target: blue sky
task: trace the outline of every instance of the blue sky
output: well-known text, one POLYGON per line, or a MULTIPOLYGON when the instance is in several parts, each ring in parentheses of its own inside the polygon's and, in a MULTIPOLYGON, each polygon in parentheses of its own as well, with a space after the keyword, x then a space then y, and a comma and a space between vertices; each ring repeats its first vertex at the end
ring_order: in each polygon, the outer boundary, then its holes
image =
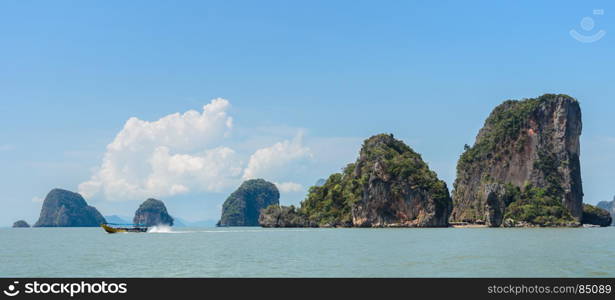
MULTIPOLYGON (((86 199, 104 214, 132 215, 147 193, 164 200, 172 214, 191 220, 218 218, 221 203, 244 177, 254 156, 255 175, 289 185, 281 200, 285 205, 302 201, 307 187, 355 159, 362 140, 376 133, 389 132, 413 146, 451 187, 455 174, 455 163, 465 144, 470 144, 492 108, 504 100, 538 96, 544 93, 566 93, 581 101, 584 122, 581 161, 586 203, 611 199, 615 193, 615 127, 612 116, 615 111, 614 59, 615 7, 611 2, 513 1, 193 1, 1 1, 0 6, 0 184, 0 225, 8 225, 20 218, 34 223, 40 211, 40 201, 52 187, 60 187, 76 191, 100 171, 111 144, 132 117, 151 123, 171 114, 193 110, 203 116, 203 106, 223 97, 222 118, 211 125, 220 133, 214 136, 175 136, 195 141, 184 149, 171 148, 165 164, 178 154, 183 163, 202 161, 230 149, 234 155, 228 166, 236 171, 218 170, 206 164, 172 179, 192 182, 174 192, 143 189, 128 196, 99 191, 86 199), (594 43, 580 43, 568 33, 573 29, 589 36, 603 29, 607 35, 594 43), (595 21, 595 27, 585 32, 580 23, 585 16, 595 21), (267 155, 286 158, 279 163, 267 159, 267 155), (224 124, 232 117, 232 127, 224 124)), ((164 144, 166 131, 153 134, 147 151, 164 144)), ((131 156, 113 152, 110 157, 148 161, 137 149, 131 156)), ((146 169, 126 171, 148 175, 146 169)), ((155 128, 156 122, 143 128, 155 128)))

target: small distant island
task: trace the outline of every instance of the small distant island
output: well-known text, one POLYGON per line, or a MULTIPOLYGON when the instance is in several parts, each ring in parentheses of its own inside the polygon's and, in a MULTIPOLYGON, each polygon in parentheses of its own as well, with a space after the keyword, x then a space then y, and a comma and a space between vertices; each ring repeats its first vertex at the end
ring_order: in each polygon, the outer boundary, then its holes
POLYGON ((612 201, 603 201, 599 202, 596 206, 609 212, 612 219, 612 221, 611 225, 615 225, 615 196, 614 196, 612 201))
POLYGON ((174 220, 168 213, 165 204, 160 200, 150 198, 145 201, 141 204, 137 210, 133 219, 133 223, 148 226, 159 226, 157 225, 173 226, 174 220))
POLYGON ((48 193, 44 200, 39 218, 33 227, 96 227, 106 222, 104 218, 95 207, 89 206, 85 200, 80 194, 61 189, 54 189, 48 193))
MULTIPOLYGON (((79 194, 63 189, 55 188, 49 192, 44 201, 41 210, 40 217, 33 227, 97 227, 108 222, 95 207, 88 205, 85 199, 79 194)), ((136 211, 133 219, 133 223, 148 226, 155 226, 160 225, 173 226, 175 220, 168 214, 165 204, 160 200, 150 198, 143 202, 136 211)), ((27 222, 21 220, 14 223, 13 228, 23 228, 30 227, 27 222)), ((118 216, 112 215, 109 219, 113 222, 126 222, 118 216)))
POLYGON ((583 208, 582 223, 585 224, 601 226, 602 227, 611 226, 613 220, 611 214, 607 211, 598 207, 591 205, 587 204, 583 204, 583 208))
POLYGON ((15 221, 12 227, 15 228, 30 228, 30 226, 27 222, 23 220, 15 221))
POLYGON ((269 206, 279 204, 280 193, 274 184, 263 179, 252 179, 242 183, 240 187, 229 196, 223 205, 221 218, 216 226, 259 226, 259 219, 261 210, 269 206))

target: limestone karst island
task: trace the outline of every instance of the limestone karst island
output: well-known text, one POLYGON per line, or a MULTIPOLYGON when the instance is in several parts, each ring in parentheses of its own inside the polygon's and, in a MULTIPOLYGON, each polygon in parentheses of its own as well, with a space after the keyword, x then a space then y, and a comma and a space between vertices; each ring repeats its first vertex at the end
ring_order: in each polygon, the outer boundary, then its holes
POLYGON ((613 206, 606 203, 600 205, 610 211, 583 203, 583 191, 580 164, 580 136, 582 132, 582 116, 579 102, 570 96, 547 94, 537 98, 506 101, 494 109, 479 132, 473 146, 466 145, 457 165, 457 176, 451 194, 446 186, 411 147, 387 134, 376 135, 364 141, 358 159, 344 168, 342 173, 332 174, 322 186, 313 186, 299 208, 272 206, 262 211, 260 219, 263 227, 337 227, 443 227, 451 225, 479 225, 495 227, 577 227, 583 224, 605 226, 612 224, 613 206))
MULTIPOLYGON (((568 95, 546 94, 536 98, 506 101, 493 109, 478 133, 474 145, 466 145, 457 163, 457 176, 451 191, 415 150, 392 134, 377 134, 365 140, 356 159, 341 167, 342 171, 334 174, 312 186, 298 207, 280 205, 280 193, 275 184, 264 179, 254 179, 243 182, 223 204, 218 226, 309 227, 447 227, 451 226, 500 227, 552 227, 607 226, 613 224, 614 202, 603 201, 596 206, 583 203, 583 188, 580 164, 580 138, 582 131, 582 114, 579 102, 568 95)), ((104 217, 79 194, 54 188, 44 200, 39 219, 33 227, 84 227, 108 224, 104 217)), ((145 232, 148 227, 160 225, 173 226, 174 220, 168 212, 163 202, 152 198, 145 201, 136 210, 131 231, 145 232)), ((17 229, 31 227, 23 219, 13 225, 17 229)))
POLYGON ((211 295, 218 289, 228 298, 270 296, 262 281, 280 281, 280 297, 328 298, 336 288, 345 299, 374 294, 380 298, 428 296, 435 299, 465 298, 463 290, 492 298, 546 295, 615 295, 615 264, 615 89, 611 80, 615 62, 615 2, 477 1, 223 1, 201 0, 169 1, 0 1, 0 41, 0 167, 0 280, 0 294, 19 293, 15 300, 31 296, 29 285, 49 287, 48 296, 78 299, 107 297, 109 293, 86 286, 124 284, 128 290, 117 297, 211 295))

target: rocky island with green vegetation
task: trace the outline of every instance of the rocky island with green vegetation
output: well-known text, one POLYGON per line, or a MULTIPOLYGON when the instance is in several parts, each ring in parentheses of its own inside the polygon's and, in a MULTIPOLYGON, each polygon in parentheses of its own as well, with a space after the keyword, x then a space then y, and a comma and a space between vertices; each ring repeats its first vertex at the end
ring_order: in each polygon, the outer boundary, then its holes
POLYGON ((580 102, 566 95, 546 94, 537 98, 506 101, 494 109, 477 136, 474 146, 466 146, 458 162, 457 173, 453 194, 454 207, 451 220, 457 222, 482 223, 492 227, 505 226, 579 226, 582 220, 583 212, 582 202, 583 194, 579 159, 580 147, 579 141, 582 129, 580 102))
MULTIPOLYGON (((578 101, 570 96, 558 94, 546 94, 536 98, 504 101, 491 112, 477 136, 473 146, 466 145, 457 163, 457 174, 451 195, 447 186, 423 160, 421 155, 391 134, 379 134, 366 139, 363 143, 357 159, 326 179, 319 179, 299 206, 280 206, 280 194, 275 184, 262 179, 247 180, 225 200, 218 226, 309 227, 446 227, 452 224, 497 227, 576 227, 584 224, 606 226, 613 224, 615 209, 615 200, 601 202, 596 206, 583 203, 583 191, 579 158, 582 127, 581 109, 578 101)), ((80 194, 55 188, 45 198, 39 219, 34 227, 98 226, 106 221, 95 208, 88 205, 80 194)), ((138 209, 133 219, 136 224, 173 226, 174 222, 162 201, 148 198, 138 209)), ((27 222, 15 222, 14 227, 28 227, 27 222)))
POLYGON ((600 201, 596 206, 605 210, 609 212, 613 221, 611 225, 615 225, 615 198, 614 196, 612 201, 600 201))
POLYGON ((141 204, 137 210, 133 219, 133 223, 148 226, 174 226, 174 220, 168 213, 165 204, 160 200, 150 198, 145 201, 141 204))
POLYGON ((320 186, 313 186, 299 208, 291 207, 271 206, 261 212, 260 224, 265 227, 448 227, 448 219, 452 209, 452 203, 446 183, 438 178, 436 173, 430 169, 421 156, 404 143, 390 134, 379 134, 364 141, 358 159, 344 168, 342 172, 333 174, 320 186))
POLYGON ((105 222, 104 218, 95 207, 89 206, 85 200, 80 194, 61 189, 54 189, 48 193, 44 200, 39 218, 33 227, 96 227, 105 222))
POLYGON ((314 222, 310 223, 304 213, 303 213, 293 205, 289 206, 271 205, 261 210, 259 218, 259 225, 266 227, 318 227, 318 224, 314 222))
POLYGON ((583 211, 582 222, 583 224, 596 225, 603 227, 610 226, 613 220, 611 214, 607 210, 588 204, 583 204, 583 211))
POLYGON ((242 183, 240 187, 227 198, 223 205, 221 218, 216 226, 259 226, 259 219, 262 209, 266 208, 272 205, 279 205, 280 194, 277 187, 274 184, 263 179, 252 179, 242 183))

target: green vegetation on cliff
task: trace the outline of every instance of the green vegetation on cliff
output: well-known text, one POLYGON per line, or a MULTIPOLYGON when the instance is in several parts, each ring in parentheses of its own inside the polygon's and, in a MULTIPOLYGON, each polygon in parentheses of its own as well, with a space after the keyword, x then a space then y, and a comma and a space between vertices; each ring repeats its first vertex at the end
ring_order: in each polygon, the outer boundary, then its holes
POLYGON ((569 224, 575 223, 575 219, 565 207, 562 203, 562 196, 564 192, 562 185, 564 180, 558 169, 558 161, 553 154, 546 151, 540 151, 538 160, 534 161, 534 168, 541 171, 544 177, 545 184, 545 188, 540 188, 529 185, 524 188, 523 192, 520 191, 508 208, 504 218, 509 218, 519 222, 526 222, 533 225, 544 226, 565 226, 569 224))
POLYGON ((331 224, 351 226, 352 222, 351 208, 358 198, 359 188, 359 184, 357 179, 352 177, 352 170, 355 164, 350 164, 345 169, 343 173, 336 173, 331 175, 322 186, 314 186, 310 188, 306 199, 302 202, 300 211, 303 215, 308 216, 309 221, 320 225, 331 224))
POLYGON ((551 195, 547 190, 530 186, 526 186, 522 192, 517 186, 515 190, 512 203, 507 207, 504 219, 511 219, 517 222, 525 222, 529 224, 540 226, 564 226, 576 222, 569 211, 562 205, 561 200, 551 195))

